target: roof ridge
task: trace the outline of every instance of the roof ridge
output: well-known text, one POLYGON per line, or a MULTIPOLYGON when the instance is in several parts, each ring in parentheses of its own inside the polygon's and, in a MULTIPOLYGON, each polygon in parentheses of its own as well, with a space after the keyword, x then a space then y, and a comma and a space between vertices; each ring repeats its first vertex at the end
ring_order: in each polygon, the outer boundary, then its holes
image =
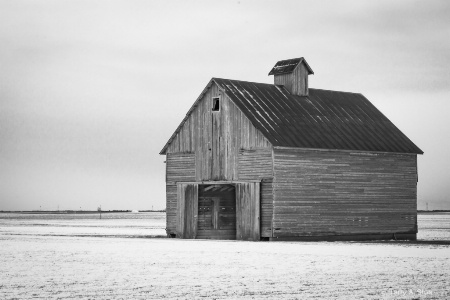
MULTIPOLYGON (((234 79, 220 78, 216 77, 212 77, 212 80, 225 80, 237 82, 243 82, 247 83, 258 84, 274 86, 285 86, 283 85, 278 85, 269 83, 265 83, 250 81, 240 80, 234 79)), ((341 91, 325 89, 313 88, 309 88, 309 90, 315 90, 332 92, 345 93, 353 94, 362 95, 362 93, 356 92, 341 91)), ((293 96, 297 96, 295 95, 290 95, 293 96)))
POLYGON ((204 96, 214 83, 218 86, 236 106, 255 128, 274 146, 303 148, 339 149, 401 153, 407 153, 424 154, 421 150, 364 96, 360 93, 336 91, 321 89, 311 89, 308 97, 291 95, 282 85, 212 77, 160 153, 164 154, 168 147, 204 96), (303 101, 306 97, 310 101, 303 101))
POLYGON ((273 86, 277 86, 274 84, 268 83, 264 83, 251 81, 239 80, 234 79, 230 79, 214 77, 213 76, 212 80, 225 80, 239 82, 249 83, 256 84, 268 85, 273 86))
POLYGON ((286 59, 278 61, 277 61, 275 65, 271 70, 268 75, 272 75, 289 74, 293 72, 299 65, 303 63, 306 67, 308 74, 314 74, 314 72, 306 61, 307 60, 303 57, 299 57, 299 58, 286 59))
POLYGON ((330 92, 346 93, 353 94, 361 95, 363 94, 359 92, 355 92, 341 91, 333 90, 325 89, 313 88, 309 88, 309 90, 327 91, 330 92))

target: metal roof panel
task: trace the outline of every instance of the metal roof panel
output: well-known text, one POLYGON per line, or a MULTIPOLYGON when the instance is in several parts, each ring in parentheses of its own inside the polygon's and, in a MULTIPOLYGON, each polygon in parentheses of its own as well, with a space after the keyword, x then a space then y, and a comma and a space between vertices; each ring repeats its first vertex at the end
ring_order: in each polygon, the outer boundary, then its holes
POLYGON ((214 81, 238 107, 251 122, 269 141, 273 146, 324 149, 372 151, 423 154, 423 151, 410 140, 362 94, 315 89, 309 89, 309 96, 303 96, 291 95, 283 86, 217 78, 212 78, 160 153, 165 154, 166 149, 179 131, 197 104, 214 81))
POLYGON ((412 142, 386 117, 361 94, 314 89, 309 89, 309 96, 299 96, 291 95, 283 86, 215 78, 213 80, 224 90, 231 99, 274 146, 307 148, 353 150, 409 153, 422 154, 423 152, 412 142))
POLYGON ((275 65, 271 70, 268 75, 273 75, 292 73, 297 66, 298 65, 303 62, 308 70, 309 74, 314 74, 313 70, 311 68, 303 57, 299 57, 301 58, 296 58, 278 61, 275 65))

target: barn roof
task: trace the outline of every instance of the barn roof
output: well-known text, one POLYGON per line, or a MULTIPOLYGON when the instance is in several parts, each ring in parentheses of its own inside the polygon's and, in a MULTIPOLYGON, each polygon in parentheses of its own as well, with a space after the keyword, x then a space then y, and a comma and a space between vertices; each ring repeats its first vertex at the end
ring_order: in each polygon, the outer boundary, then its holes
POLYGON ((304 58, 302 57, 298 58, 290 59, 278 61, 269 73, 268 75, 273 75, 292 73, 297 66, 298 65, 303 62, 308 70, 309 74, 314 74, 313 70, 311 68, 304 58))
POLYGON ((404 135, 398 128, 361 94, 317 89, 309 89, 309 96, 298 96, 292 95, 282 86, 217 78, 213 78, 188 113, 185 118, 159 154, 164 154, 168 146, 182 126, 204 93, 214 81, 249 119, 254 126, 266 137, 273 146, 306 148, 372 151, 423 154, 423 151, 404 135))

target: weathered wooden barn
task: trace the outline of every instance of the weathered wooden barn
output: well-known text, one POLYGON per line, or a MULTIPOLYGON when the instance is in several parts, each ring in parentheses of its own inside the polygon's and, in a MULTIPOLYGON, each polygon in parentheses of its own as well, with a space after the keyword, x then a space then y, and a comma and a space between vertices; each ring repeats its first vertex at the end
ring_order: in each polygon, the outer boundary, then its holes
POLYGON ((308 76, 314 72, 304 58, 278 61, 268 75, 274 75, 274 84, 257 83, 216 78, 212 78, 159 154, 166 155, 167 232, 170 236, 191 239, 287 240, 389 239, 394 238, 415 240, 417 231, 417 154, 424 153, 361 94, 308 88, 308 76))

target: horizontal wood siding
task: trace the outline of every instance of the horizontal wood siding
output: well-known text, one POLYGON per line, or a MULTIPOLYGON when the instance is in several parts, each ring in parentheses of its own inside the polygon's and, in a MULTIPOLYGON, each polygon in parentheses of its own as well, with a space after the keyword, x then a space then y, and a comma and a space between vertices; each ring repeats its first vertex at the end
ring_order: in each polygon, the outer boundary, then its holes
POLYGON ((239 152, 239 158, 238 171, 240 180, 254 180, 258 179, 262 180, 260 193, 261 217, 260 221, 261 227, 261 237, 271 237, 272 235, 273 199, 273 187, 272 183, 273 173, 272 149, 262 148, 257 149, 252 149, 248 150, 242 149, 239 152))
POLYGON ((166 228, 168 233, 176 234, 177 212, 177 182, 195 181, 195 157, 194 153, 168 153, 166 159, 166 228))
POLYGON ((166 183, 171 184, 178 182, 190 182, 195 181, 195 157, 194 153, 168 153, 166 159, 166 183))
POLYGON ((417 167, 415 155, 382 153, 373 153, 334 151, 321 151, 294 149, 274 149, 274 216, 273 224, 275 237, 298 236, 313 236, 343 234, 354 234, 415 232, 417 221, 417 167))
POLYGON ((239 152, 239 162, 238 166, 239 180, 254 180, 266 178, 272 178, 273 176, 272 149, 264 148, 257 149, 241 149, 239 152))
POLYGON ((176 234, 177 218, 177 185, 175 184, 166 184, 166 232, 169 234, 176 234))

